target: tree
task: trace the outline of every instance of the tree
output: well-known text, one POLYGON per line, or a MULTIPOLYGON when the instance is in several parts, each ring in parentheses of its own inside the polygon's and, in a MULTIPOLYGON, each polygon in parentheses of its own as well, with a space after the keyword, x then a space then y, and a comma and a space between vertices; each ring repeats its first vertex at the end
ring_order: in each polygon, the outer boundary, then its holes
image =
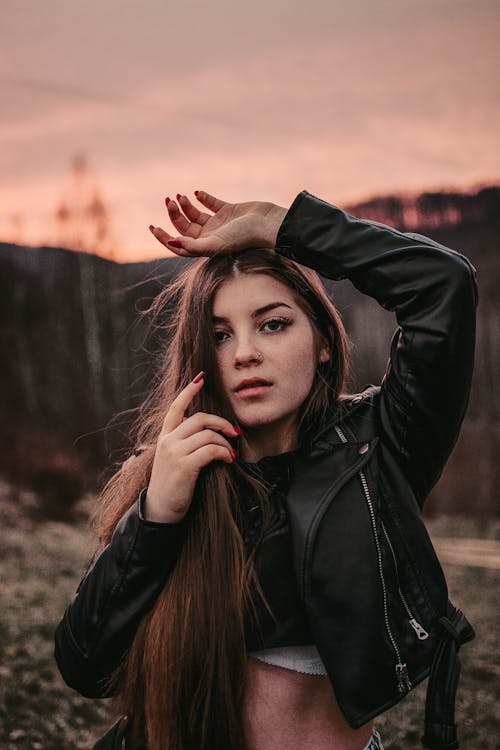
POLYGON ((55 233, 55 244, 79 251, 95 253, 112 259, 116 256, 110 224, 110 213, 88 165, 86 156, 79 154, 74 157, 71 165, 69 182, 54 213, 55 233))

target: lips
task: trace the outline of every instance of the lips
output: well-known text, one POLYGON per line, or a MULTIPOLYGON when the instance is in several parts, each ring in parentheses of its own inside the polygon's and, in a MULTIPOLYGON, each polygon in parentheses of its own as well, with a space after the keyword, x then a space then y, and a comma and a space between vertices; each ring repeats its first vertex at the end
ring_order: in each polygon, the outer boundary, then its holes
POLYGON ((252 378, 250 379, 246 379, 240 382, 240 384, 234 389, 236 393, 237 392, 243 390, 247 388, 255 388, 259 386, 270 386, 271 384, 270 382, 264 379, 256 378, 252 378))

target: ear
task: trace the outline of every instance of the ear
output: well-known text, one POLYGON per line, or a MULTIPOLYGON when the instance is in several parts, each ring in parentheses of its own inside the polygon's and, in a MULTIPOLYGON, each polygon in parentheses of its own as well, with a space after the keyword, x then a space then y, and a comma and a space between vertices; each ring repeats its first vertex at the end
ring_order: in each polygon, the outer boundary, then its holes
POLYGON ((320 351, 319 357, 319 361, 320 363, 324 363, 330 360, 330 352, 328 347, 323 347, 320 351))

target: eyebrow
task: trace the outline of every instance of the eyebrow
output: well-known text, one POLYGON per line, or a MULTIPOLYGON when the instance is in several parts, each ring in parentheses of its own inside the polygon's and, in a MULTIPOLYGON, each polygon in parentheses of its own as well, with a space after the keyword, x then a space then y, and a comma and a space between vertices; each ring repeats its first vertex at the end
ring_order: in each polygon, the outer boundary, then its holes
MULTIPOLYGON (((278 307, 283 306, 292 309, 289 305, 283 302, 277 301, 268 304, 255 310, 250 316, 254 319, 260 315, 278 307)), ((219 323, 228 322, 228 318, 221 316, 212 316, 212 323, 219 323)))

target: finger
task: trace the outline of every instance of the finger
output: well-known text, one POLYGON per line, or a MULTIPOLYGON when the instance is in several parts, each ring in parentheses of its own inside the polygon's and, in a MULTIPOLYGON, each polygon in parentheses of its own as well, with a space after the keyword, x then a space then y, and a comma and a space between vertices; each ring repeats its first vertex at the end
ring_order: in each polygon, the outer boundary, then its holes
POLYGON ((156 227, 153 225, 149 225, 149 228, 154 237, 160 242, 166 246, 169 241, 175 240, 175 238, 160 227, 156 227))
POLYGON ((180 256, 191 257, 191 253, 183 249, 181 244, 184 240, 184 238, 174 238, 164 230, 162 228, 151 225, 148 227, 155 238, 169 250, 180 256))
POLYGON ((179 204, 189 221, 197 224, 202 227, 211 217, 209 214, 200 211, 194 206, 186 195, 179 195, 178 198, 179 204))
POLYGON ((189 455, 189 461, 194 461, 197 467, 203 467, 216 460, 220 460, 231 464, 235 459, 234 453, 232 453, 224 447, 218 445, 210 444, 202 447, 189 455))
POLYGON ((176 434, 182 439, 186 439, 205 430, 212 430, 214 435, 217 432, 221 432, 231 438, 235 438, 236 436, 241 434, 241 430, 232 425, 230 421, 224 418, 214 414, 202 412, 198 412, 185 419, 177 429, 176 434))
POLYGON ((199 232, 199 227, 197 231, 181 212, 177 203, 173 200, 167 197, 165 201, 170 220, 179 233, 185 235, 189 233, 191 227, 191 232, 195 231, 195 237, 199 232))
POLYGON ((172 402, 168 410, 164 419, 160 435, 170 432, 183 423, 188 421, 188 418, 184 419, 186 410, 196 394, 200 391, 204 384, 204 379, 203 375, 197 383, 193 381, 183 388, 172 402))
MULTIPOLYGON (((194 238, 185 236, 180 238, 179 242, 181 246, 177 249, 184 252, 183 254, 191 257, 204 256, 211 256, 216 255, 222 252, 229 252, 229 249, 219 237, 215 233, 204 237, 194 238)), ((176 248, 168 246, 173 250, 176 248)))
POLYGON ((236 453, 232 445, 221 435, 213 430, 207 429, 197 433, 182 441, 182 450, 185 455, 190 455, 198 449, 207 445, 218 445, 227 449, 231 455, 236 453))
POLYGON ((199 191, 194 191, 198 201, 211 210, 216 212, 228 204, 228 203, 206 192, 207 191, 197 190, 199 191))

